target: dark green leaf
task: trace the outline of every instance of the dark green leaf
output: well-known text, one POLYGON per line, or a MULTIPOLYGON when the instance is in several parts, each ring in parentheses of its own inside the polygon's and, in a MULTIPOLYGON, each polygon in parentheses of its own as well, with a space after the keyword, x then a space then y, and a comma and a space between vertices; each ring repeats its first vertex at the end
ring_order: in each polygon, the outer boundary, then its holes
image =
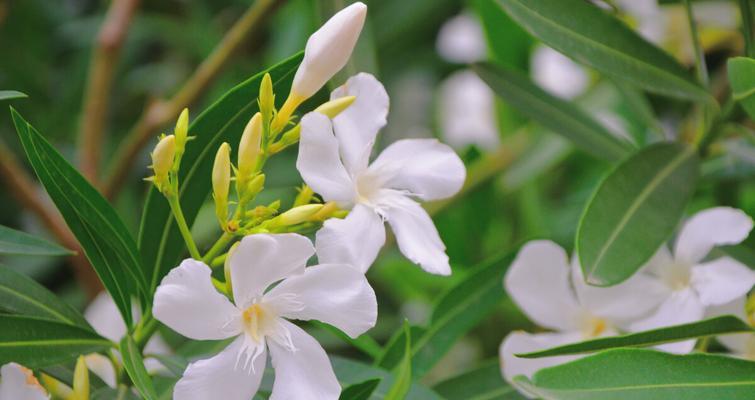
POLYGON ((0 90, 0 101, 5 100, 9 100, 22 98, 26 98, 29 96, 24 93, 18 91, 12 90, 0 90))
POLYGON ((43 367, 75 359, 80 355, 100 351, 108 348, 112 343, 90 330, 59 322, 26 316, 0 315, 0 366, 9 362, 16 362, 31 368, 43 367))
MULTIPOLYGON (((393 385, 396 378, 386 370, 351 360, 340 357, 331 357, 331 362, 337 377, 343 386, 349 385, 365 381, 371 379, 381 379, 379 386, 372 394, 369 400, 380 400, 385 399, 386 394, 393 385)), ((416 382, 412 383, 408 394, 405 398, 413 400, 441 400, 442 398, 430 389, 416 382)))
POLYGON ((606 129, 583 111, 573 104, 553 96, 535 85, 525 75, 490 64, 477 64, 473 68, 481 78, 492 88, 494 92, 522 114, 534 120, 555 133, 562 135, 570 140, 579 148, 599 158, 610 160, 619 160, 629 153, 631 145, 618 139, 606 129))
POLYGON ((619 20, 590 3, 582 0, 498 0, 499 4, 507 11, 510 16, 536 37, 560 52, 615 78, 624 79, 651 92, 687 99, 700 100, 713 103, 712 97, 697 83, 691 77, 688 71, 668 54, 645 40, 619 20))
POLYGON ((126 371, 137 389, 142 396, 148 400, 156 400, 158 396, 155 390, 154 385, 144 365, 144 362, 140 351, 130 334, 126 335, 122 340, 120 344, 120 350, 123 360, 123 364, 126 371))
POLYGON ((381 382, 381 378, 376 378, 374 379, 366 380, 366 381, 351 385, 343 389, 339 398, 339 400, 368 400, 372 394, 381 382))
POLYGON ((526 399, 516 389, 512 387, 503 379, 500 364, 500 360, 496 359, 488 362, 482 366, 445 380, 435 385, 433 389, 447 400, 513 400, 526 399))
POLYGON ((89 184, 50 144, 47 140, 21 117, 15 110, 11 108, 13 119, 24 149, 31 164, 37 175, 64 218, 67 224, 78 240, 91 264, 118 307, 128 327, 132 325, 131 297, 140 294, 138 288, 143 289, 141 293, 144 300, 148 300, 146 294, 146 281, 142 271, 136 246, 127 229, 115 211, 96 189, 89 184))
MULTIPOLYGON (((260 83, 265 71, 271 74, 278 100, 284 99, 295 71, 302 58, 300 53, 263 72, 254 76, 230 90, 192 122, 189 128, 190 134, 196 138, 188 144, 184 155, 179 179, 181 183, 179 197, 187 223, 191 225, 210 191, 212 165, 217 148, 223 142, 238 143, 245 125, 257 110, 257 97, 260 83)), ((183 240, 171 214, 167 201, 159 192, 152 188, 147 198, 139 233, 139 248, 151 288, 155 288, 165 274, 176 265, 184 249, 183 240)))
POLYGON ((558 366, 542 369, 535 374, 531 382, 521 376, 514 379, 527 390, 538 396, 549 399, 568 400, 640 399, 647 400, 725 399, 729 400, 752 399, 755 388, 755 362, 724 356, 705 354, 678 355, 643 349, 619 349, 607 351, 558 366))
POLYGON ((665 343, 716 335, 744 332, 755 332, 753 328, 735 316, 726 315, 701 321, 612 337, 604 337, 571 344, 564 345, 526 354, 517 354, 518 357, 529 358, 534 358, 573 354, 579 354, 620 347, 638 347, 653 346, 665 343))
POLYGON ((328 332, 357 349, 363 353, 373 358, 373 359, 379 357, 382 351, 381 347, 372 337, 365 333, 356 338, 352 338, 334 326, 318 321, 311 321, 312 324, 328 332))
POLYGON ((403 400, 408 393, 412 382, 412 351, 410 327, 408 321, 405 320, 403 325, 404 341, 404 353, 402 361, 397 368, 395 372, 396 379, 385 397, 386 400, 403 400))
POLYGON ((728 60, 727 64, 729 80, 731 86, 733 99, 739 102, 746 111, 750 118, 755 119, 755 59, 744 57, 736 57, 728 60))
POLYGON ((92 329, 82 315, 45 288, 30 278, 24 275, 4 266, 0 266, 0 309, 11 313, 53 320, 72 325, 77 325, 83 328, 92 329))
POLYGON ((686 205, 694 192, 699 174, 699 161, 694 148, 674 143, 659 143, 643 149, 622 163, 604 179, 588 204, 580 221, 576 241, 576 247, 585 279, 590 284, 601 286, 610 286, 626 280, 644 264, 671 235, 683 214, 686 205))
MULTIPOLYGON (((383 348, 382 352, 375 360, 375 365, 381 368, 388 370, 392 369, 400 363, 404 354, 406 336, 404 330, 402 329, 394 332, 394 333, 383 348)), ((426 329, 418 326, 410 326, 410 340, 415 341, 415 342, 425 333, 426 329)))
POLYGON ((0 225, 0 254, 32 255, 49 256, 60 256, 73 254, 73 252, 61 246, 38 237, 0 225))

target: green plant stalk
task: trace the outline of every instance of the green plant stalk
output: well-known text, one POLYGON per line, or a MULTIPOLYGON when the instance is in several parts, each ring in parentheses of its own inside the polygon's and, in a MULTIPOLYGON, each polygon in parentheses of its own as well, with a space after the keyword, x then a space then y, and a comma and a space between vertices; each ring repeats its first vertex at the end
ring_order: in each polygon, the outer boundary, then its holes
POLYGON ((153 335, 158 327, 158 321, 155 319, 150 310, 148 314, 142 319, 143 323, 140 323, 139 327, 136 331, 134 335, 134 340, 138 348, 139 348, 142 352, 148 341, 153 335))
POLYGON ((741 17, 742 21, 742 25, 743 35, 745 43, 745 54, 749 57, 755 57, 755 45, 753 42, 753 35, 752 12, 751 6, 749 0, 739 0, 740 12, 741 17))
POLYGON ((722 126, 730 119, 736 110, 736 102, 733 98, 729 98, 722 107, 721 111, 715 119, 714 119, 705 133, 698 138, 697 143, 699 153, 704 157, 708 152, 710 147, 718 137, 721 131, 722 126))
POLYGON ((213 266, 215 257, 223 250, 226 248, 229 243, 233 240, 234 236, 232 233, 224 232, 223 234, 208 251, 202 259, 201 259, 205 264, 213 266))
POLYGON ((180 232, 190 253, 191 257, 197 260, 201 260, 202 258, 193 239, 187 224, 177 197, 176 192, 167 195, 166 197, 177 224, 180 232))
POLYGON ((685 9, 689 26, 691 38, 693 45, 695 55, 696 71, 697 76, 700 83, 707 87, 708 83, 708 73, 703 51, 699 40, 699 36, 691 4, 691 0, 684 0, 685 9))

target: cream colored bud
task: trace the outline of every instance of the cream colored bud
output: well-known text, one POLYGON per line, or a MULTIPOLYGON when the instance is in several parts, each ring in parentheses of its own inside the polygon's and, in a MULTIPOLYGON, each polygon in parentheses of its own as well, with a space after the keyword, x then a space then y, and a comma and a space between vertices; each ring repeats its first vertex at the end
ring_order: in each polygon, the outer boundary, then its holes
POLYGON ((315 109, 315 111, 327 116, 331 119, 335 117, 351 105, 356 100, 356 96, 345 96, 340 98, 326 102, 321 105, 315 109))
POLYGON ((222 227, 225 228, 228 212, 228 196, 230 188, 231 171, 230 156, 230 147, 227 143, 223 143, 219 148, 216 154, 212 174, 212 182, 213 192, 216 208, 216 215, 222 227))
POLYGON ((161 190, 168 182, 168 176, 173 164, 176 151, 176 140, 174 135, 169 135, 164 137, 159 141, 151 155, 152 161, 152 166, 155 176, 154 181, 156 186, 161 190))
POLYGON ((260 192, 263 188, 266 178, 264 174, 259 174, 252 179, 249 183, 246 190, 248 196, 254 196, 260 192))
POLYGON ((270 121, 273 114, 274 108, 274 100, 275 98, 273 90, 272 80, 270 74, 266 73, 263 77, 260 87, 259 96, 259 108, 261 113, 263 117, 266 121, 270 121))
POLYGON ((296 197, 294 202, 294 206, 299 206, 309 204, 314 194, 313 190, 307 185, 303 185, 299 191, 296 197))
POLYGON ((292 208, 277 217, 271 221, 273 227, 282 226, 289 226, 299 224, 307 221, 324 206, 321 204, 310 204, 292 208))
POLYGON ((180 114, 177 120, 174 132, 176 139, 176 146, 182 151, 184 148, 187 141, 188 135, 189 116, 189 112, 188 108, 184 108, 180 114))
POLYGON ((75 366, 73 382, 73 394, 68 398, 79 400, 89 400, 90 394, 89 372, 87 368, 84 356, 79 356, 75 366))
POLYGON ((310 36, 306 44, 304 58, 295 75, 291 92, 308 99, 315 93, 340 70, 344 67, 352 53, 365 21, 368 6, 361 2, 356 2, 333 15, 323 26, 310 36))
POLYGON ((261 139, 263 130, 261 113, 257 112, 249 121, 246 126, 243 133, 239 144, 238 161, 239 176, 243 179, 248 178, 256 168, 261 152, 261 139))

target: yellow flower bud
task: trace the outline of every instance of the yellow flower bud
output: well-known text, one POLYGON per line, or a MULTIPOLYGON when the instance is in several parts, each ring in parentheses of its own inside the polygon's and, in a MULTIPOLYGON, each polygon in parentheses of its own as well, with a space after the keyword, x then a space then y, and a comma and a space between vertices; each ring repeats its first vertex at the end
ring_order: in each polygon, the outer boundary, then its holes
POLYGON ((246 126, 243 133, 239 144, 238 159, 238 176, 241 184, 253 173, 256 168, 261 152, 261 139, 263 130, 262 123, 262 115, 258 111, 249 121, 246 126))
POLYGON ((70 399, 83 400, 89 400, 90 394, 89 372, 86 365, 84 356, 79 356, 74 370, 73 387, 73 393, 70 399))
POLYGON ((331 217, 338 209, 338 205, 334 202, 331 201, 324 204, 322 208, 318 212, 313 215, 311 219, 317 221, 323 221, 331 217))
POLYGON ((315 109, 315 111, 327 116, 331 119, 335 117, 351 105, 356 100, 356 96, 345 96, 340 98, 329 101, 321 105, 315 109))
POLYGON ((265 121, 270 121, 272 117, 274 110, 274 99, 275 99, 271 77, 269 73, 266 73, 263 77, 260 87, 259 96, 259 108, 262 115, 265 121))
POLYGON ((251 197, 257 195, 263 188, 266 178, 264 174, 259 174, 252 179, 249 183, 246 189, 246 195, 251 197))
POLYGON ((176 124, 174 132, 176 139, 176 145, 178 149, 182 152, 185 147, 187 141, 188 135, 189 113, 188 108, 184 108, 178 118, 176 124))
POLYGON ((227 223, 228 209, 228 196, 230 188, 231 171, 230 154, 230 145, 224 142, 219 148, 216 154, 212 174, 212 178, 213 196, 215 201, 216 211, 216 215, 222 227, 225 229, 227 223))
POLYGON ((48 392, 55 398, 69 399, 73 397, 73 393, 72 389, 63 383, 52 377, 46 374, 42 373, 40 376, 41 384, 46 390, 48 392))
POLYGON ((160 191, 164 191, 167 186, 169 178, 169 173, 172 167, 176 151, 176 140, 174 135, 169 135, 163 137, 158 143, 151 155, 152 161, 152 168, 155 174, 154 181, 155 184, 160 191))
POLYGON ((303 185, 299 191, 296 197, 294 202, 294 206, 299 206, 308 204, 312 198, 314 194, 313 190, 307 185, 303 185))
POLYGON ((309 204, 295 207, 285 212, 272 220, 270 227, 281 227, 294 225, 308 221, 313 215, 323 208, 323 204, 309 204))

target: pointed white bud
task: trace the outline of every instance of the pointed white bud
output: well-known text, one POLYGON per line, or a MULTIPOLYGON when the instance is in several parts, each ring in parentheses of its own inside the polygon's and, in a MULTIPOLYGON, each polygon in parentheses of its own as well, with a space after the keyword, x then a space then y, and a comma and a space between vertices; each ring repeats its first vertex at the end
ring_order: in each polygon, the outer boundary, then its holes
POLYGON ((250 176, 252 172, 256 167, 261 151, 261 140, 263 128, 262 125, 262 116, 260 112, 256 112, 246 126, 241 137, 239 146, 238 157, 239 178, 243 180, 250 176))

